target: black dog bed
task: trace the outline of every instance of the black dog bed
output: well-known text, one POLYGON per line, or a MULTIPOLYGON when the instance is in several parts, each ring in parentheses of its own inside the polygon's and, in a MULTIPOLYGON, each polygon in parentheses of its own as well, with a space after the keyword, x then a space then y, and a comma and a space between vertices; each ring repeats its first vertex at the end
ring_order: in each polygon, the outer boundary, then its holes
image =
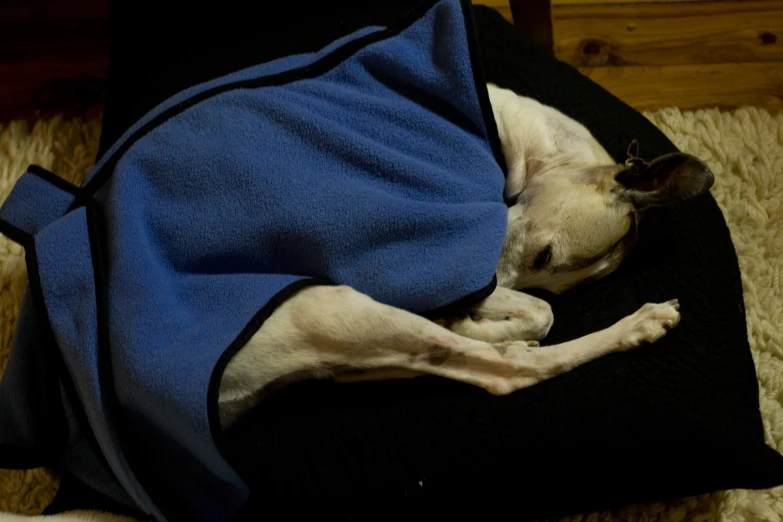
MULTIPOLYGON (((650 212, 639 226, 639 244, 631 257, 611 277, 557 297, 541 293, 553 306, 556 322, 545 344, 554 344, 604 328, 647 303, 679 298, 683 317, 680 326, 654 345, 604 358, 536 386, 505 397, 493 397, 478 388, 433 377, 401 381, 340 385, 330 382, 308 382, 290 386, 267 400, 220 441, 226 457, 254 492, 236 520, 254 520, 278 507, 327 512, 330 506, 349 517, 359 502, 371 499, 387 508, 373 519, 404 509, 430 507, 457 514, 473 503, 513 513, 516 519, 542 518, 735 488, 766 488, 783 484, 783 458, 764 443, 758 400, 758 388, 747 339, 739 269, 727 227, 712 196, 705 195, 679 205, 650 212)), ((315 50, 337 37, 368 25, 385 25, 417 2, 299 2, 288 7, 261 8, 257 14, 238 2, 221 2, 221 12, 160 12, 158 2, 112 3, 113 39, 110 86, 101 145, 102 152, 144 113, 169 96, 196 83, 281 56, 315 50)), ((586 125, 618 162, 624 160, 628 144, 636 138, 647 160, 677 149, 642 116, 567 66, 525 40, 493 10, 475 7, 475 29, 486 79, 555 107, 586 125)), ((67 475, 49 512, 94 507, 123 511, 67 475)))

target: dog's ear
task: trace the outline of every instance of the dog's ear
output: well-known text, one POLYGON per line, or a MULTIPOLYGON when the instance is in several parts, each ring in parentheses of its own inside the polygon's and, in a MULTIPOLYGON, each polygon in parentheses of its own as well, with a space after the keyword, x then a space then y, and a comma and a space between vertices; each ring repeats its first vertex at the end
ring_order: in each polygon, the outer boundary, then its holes
POLYGON ((616 190, 620 196, 631 201, 639 209, 666 205, 685 200, 708 191, 714 183, 714 175, 706 164, 694 156, 681 153, 672 153, 657 158, 648 164, 636 156, 638 149, 638 143, 635 150, 629 150, 629 158, 623 170, 616 175, 615 179, 618 183, 616 190))

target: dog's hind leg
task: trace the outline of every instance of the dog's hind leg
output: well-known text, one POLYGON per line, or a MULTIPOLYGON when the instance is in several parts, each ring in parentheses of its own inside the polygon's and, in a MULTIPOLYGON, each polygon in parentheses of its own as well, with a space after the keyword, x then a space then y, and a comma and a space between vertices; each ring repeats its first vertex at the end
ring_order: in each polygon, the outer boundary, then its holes
POLYGON ((229 362, 221 382, 219 400, 221 420, 225 429, 244 412, 260 400, 261 392, 276 383, 311 377, 329 377, 358 370, 402 370, 436 375, 479 386, 495 394, 506 394, 563 373, 577 366, 612 352, 628 350, 645 342, 654 342, 680 321, 676 302, 649 304, 609 328, 563 344, 542 348, 533 348, 525 341, 493 343, 465 338, 413 313, 382 304, 348 287, 315 286, 301 290, 277 309, 251 339, 229 362))

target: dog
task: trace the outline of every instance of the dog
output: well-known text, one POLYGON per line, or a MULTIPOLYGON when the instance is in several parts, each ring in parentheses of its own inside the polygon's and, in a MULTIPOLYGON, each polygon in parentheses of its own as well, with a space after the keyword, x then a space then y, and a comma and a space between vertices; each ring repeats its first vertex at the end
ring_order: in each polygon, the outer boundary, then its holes
POLYGON ((343 382, 432 374, 476 385, 495 395, 504 395, 548 379, 609 353, 628 350, 657 340, 680 322, 678 300, 655 304, 650 303, 606 329, 566 343, 539 349, 539 342, 548 334, 554 319, 550 305, 518 290, 540 288, 557 294, 585 281, 599 279, 613 272, 636 243, 638 221, 649 208, 675 203, 708 191, 715 178, 704 162, 680 152, 659 157, 648 164, 637 157, 639 144, 633 143, 626 162, 619 166, 584 126, 553 108, 488 83, 489 96, 508 170, 504 196, 510 202, 507 231, 497 271, 498 287, 489 297, 460 316, 430 320, 380 303, 345 286, 305 288, 285 302, 228 364, 220 385, 219 406, 223 429, 229 427, 264 396, 264 391, 295 379, 333 377, 343 382))
MULTIPOLYGON (((715 178, 705 163, 690 155, 675 152, 647 162, 638 157, 638 143, 631 143, 627 161, 618 165, 584 126, 553 108, 490 83, 486 85, 508 170, 504 195, 509 205, 507 229, 497 270, 498 288, 480 303, 455 316, 430 319, 380 303, 348 286, 310 286, 298 291, 277 308, 254 335, 229 361, 220 383, 218 405, 222 429, 228 429, 272 391, 295 380, 331 378, 343 382, 413 377, 428 374, 452 379, 483 388, 494 395, 504 395, 534 385, 610 353, 626 351, 658 340, 681 321, 677 299, 662 303, 649 303, 605 329, 558 345, 539 347, 555 320, 549 304, 520 290, 538 288, 559 294, 575 286, 613 273, 637 242, 637 224, 648 209, 675 203, 709 191, 715 178)), ((44 517, 57 520, 126 520, 112 515, 95 512, 73 512, 44 517)))

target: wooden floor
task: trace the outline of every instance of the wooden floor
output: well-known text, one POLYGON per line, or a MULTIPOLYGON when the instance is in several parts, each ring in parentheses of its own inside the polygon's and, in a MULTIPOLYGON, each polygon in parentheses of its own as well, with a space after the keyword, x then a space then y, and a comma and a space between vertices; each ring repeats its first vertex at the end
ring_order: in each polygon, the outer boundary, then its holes
POLYGON ((729 108, 750 105, 779 110, 783 107, 783 0, 692 0, 688 2, 673 0, 552 0, 553 53, 637 109, 651 109, 667 106, 678 106, 684 109, 712 107, 729 108))

